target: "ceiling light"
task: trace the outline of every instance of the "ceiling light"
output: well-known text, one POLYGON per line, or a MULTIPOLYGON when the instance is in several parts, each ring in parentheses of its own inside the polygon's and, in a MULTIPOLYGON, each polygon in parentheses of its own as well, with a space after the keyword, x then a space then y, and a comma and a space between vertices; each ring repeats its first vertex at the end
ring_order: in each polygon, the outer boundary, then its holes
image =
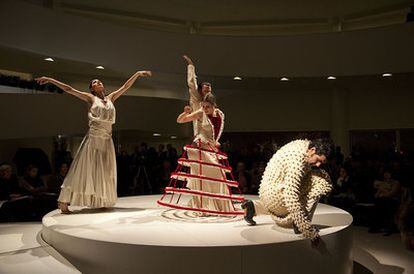
POLYGON ((169 139, 177 139, 177 136, 173 135, 169 137, 171 138, 169 139))
POLYGON ((382 77, 390 77, 393 75, 390 73, 384 73, 383 72, 382 77))
POLYGON ((156 137, 160 137, 162 135, 159 133, 153 133, 153 136, 156 137))
POLYGON ((330 80, 334 80, 337 78, 334 76, 330 76, 326 79, 330 80))
POLYGON ((43 60, 50 62, 54 62, 54 59, 50 57, 46 58, 43 60))
POLYGON ((242 80, 242 78, 238 76, 235 76, 233 79, 233 80, 240 81, 242 80))
POLYGON ((282 81, 289 81, 289 78, 285 77, 283 77, 279 80, 282 81))
POLYGON ((95 67, 98 69, 104 70, 104 67, 100 65, 95 67))

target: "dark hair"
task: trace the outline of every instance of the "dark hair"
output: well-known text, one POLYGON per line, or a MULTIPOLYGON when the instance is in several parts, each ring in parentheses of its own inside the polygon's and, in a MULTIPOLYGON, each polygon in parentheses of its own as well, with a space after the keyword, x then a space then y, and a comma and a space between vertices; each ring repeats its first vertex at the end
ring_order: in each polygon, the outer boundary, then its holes
POLYGON ((322 138, 318 138, 311 141, 308 147, 309 149, 311 148, 315 148, 315 153, 319 155, 323 155, 327 157, 328 158, 332 156, 332 149, 333 145, 331 140, 322 138))
POLYGON ((208 93, 204 96, 203 101, 204 102, 206 102, 212 104, 213 106, 217 106, 216 102, 216 98, 212 93, 208 93))
POLYGON ((30 164, 27 166, 26 165, 25 173, 28 174, 31 170, 35 169, 39 170, 39 169, 36 165, 30 164))
POLYGON ((201 92, 203 85, 210 85, 211 87, 211 83, 207 82, 201 82, 203 83, 199 83, 197 88, 199 92, 201 92))
POLYGON ((94 79, 90 81, 89 86, 89 90, 92 94, 96 96, 96 94, 92 89, 92 85, 94 81, 95 81, 100 79, 94 79))
POLYGON ((60 162, 57 166, 59 167, 57 168, 61 168, 63 165, 67 165, 69 168, 69 163, 65 161, 60 162))

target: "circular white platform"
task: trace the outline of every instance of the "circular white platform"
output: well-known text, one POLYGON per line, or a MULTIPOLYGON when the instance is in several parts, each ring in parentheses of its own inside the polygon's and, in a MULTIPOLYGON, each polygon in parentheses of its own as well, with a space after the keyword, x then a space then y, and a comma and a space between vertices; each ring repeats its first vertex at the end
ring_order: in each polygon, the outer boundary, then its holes
POLYGON ((323 242, 317 249, 310 247, 310 241, 294 234, 292 230, 279 227, 271 220, 270 216, 255 216, 258 225, 253 227, 247 226, 242 217, 197 217, 192 213, 160 207, 155 203, 159 196, 139 196, 119 199, 115 208, 110 210, 72 208, 76 214, 61 215, 58 210, 51 212, 44 217, 42 235, 45 241, 51 245, 63 255, 83 273, 180 273, 289 273, 352 273, 352 258, 351 254, 352 238, 349 228, 352 222, 352 216, 345 211, 323 204, 319 204, 312 222, 319 226, 323 242))

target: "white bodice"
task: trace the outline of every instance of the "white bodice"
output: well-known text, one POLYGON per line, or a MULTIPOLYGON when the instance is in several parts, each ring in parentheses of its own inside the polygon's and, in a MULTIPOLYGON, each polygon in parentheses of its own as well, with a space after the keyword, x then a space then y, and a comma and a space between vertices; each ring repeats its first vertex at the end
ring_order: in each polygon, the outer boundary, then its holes
POLYGON ((105 103, 100 99, 98 97, 94 97, 93 103, 89 110, 88 114, 89 126, 89 135, 99 137, 110 137, 112 132, 112 126, 115 122, 116 116, 116 111, 112 101, 108 99, 106 103, 105 103))

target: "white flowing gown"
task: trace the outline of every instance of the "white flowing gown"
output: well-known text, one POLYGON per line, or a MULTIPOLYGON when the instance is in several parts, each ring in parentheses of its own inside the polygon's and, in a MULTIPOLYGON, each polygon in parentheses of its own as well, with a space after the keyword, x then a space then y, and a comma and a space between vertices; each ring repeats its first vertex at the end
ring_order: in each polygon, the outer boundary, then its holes
POLYGON ((105 103, 97 97, 94 97, 93 103, 88 113, 89 126, 89 130, 82 142, 77 152, 62 186, 58 201, 72 205, 79 206, 86 206, 94 208, 105 207, 110 207, 114 205, 117 199, 116 186, 117 182, 115 149, 112 138, 112 126, 115 122, 116 114, 115 107, 110 99, 105 103))

